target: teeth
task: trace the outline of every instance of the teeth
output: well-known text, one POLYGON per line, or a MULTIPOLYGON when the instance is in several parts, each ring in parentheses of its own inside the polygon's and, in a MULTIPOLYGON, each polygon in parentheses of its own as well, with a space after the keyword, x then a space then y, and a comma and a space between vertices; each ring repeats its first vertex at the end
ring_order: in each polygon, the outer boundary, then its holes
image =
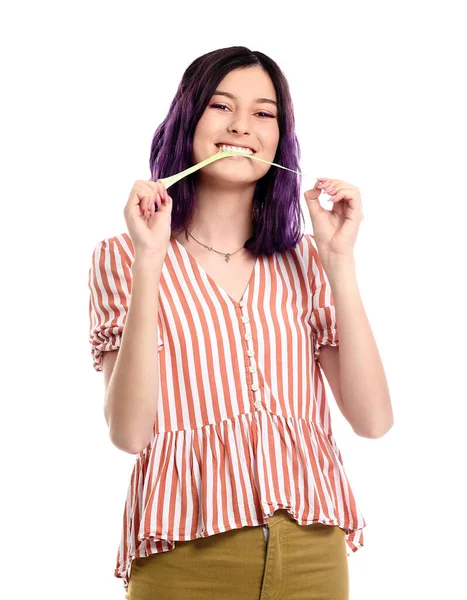
POLYGON ((223 151, 229 151, 243 153, 253 154, 254 153, 250 150, 251 149, 232 146, 223 145, 219 148, 223 151))

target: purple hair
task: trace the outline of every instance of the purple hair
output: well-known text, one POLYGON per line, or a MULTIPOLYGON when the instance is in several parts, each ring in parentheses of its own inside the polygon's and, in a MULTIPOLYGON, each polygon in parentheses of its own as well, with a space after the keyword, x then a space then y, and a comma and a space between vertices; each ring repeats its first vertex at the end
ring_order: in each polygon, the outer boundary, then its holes
MULTIPOLYGON (((193 136, 196 126, 219 83, 233 69, 261 66, 272 80, 278 99, 279 139, 277 151, 272 161, 299 172, 300 149, 295 130, 295 121, 292 101, 287 80, 277 64, 265 54, 239 45, 212 51, 194 60, 185 71, 165 119, 158 127, 153 137, 149 162, 152 182, 179 172, 192 165, 193 136)), ((299 175, 271 165, 269 170, 256 184, 252 205, 253 235, 243 245, 254 254, 271 254, 293 248, 302 238, 300 219, 303 215, 300 203, 299 175)), ((199 170, 171 186, 169 193, 173 200, 171 223, 172 231, 190 230, 196 201, 195 185, 199 170)))

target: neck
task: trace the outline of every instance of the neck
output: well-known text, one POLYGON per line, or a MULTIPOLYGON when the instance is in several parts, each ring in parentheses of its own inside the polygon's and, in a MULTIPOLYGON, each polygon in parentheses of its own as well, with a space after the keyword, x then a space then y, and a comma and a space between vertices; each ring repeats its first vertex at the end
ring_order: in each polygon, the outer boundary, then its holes
MULTIPOLYGON (((232 252, 242 247, 253 234, 252 213, 253 196, 256 182, 250 183, 240 187, 238 184, 221 186, 217 180, 212 187, 207 183, 198 186, 196 190, 196 200, 195 216, 190 232, 200 242, 222 252, 232 252)), ((197 244, 189 235, 187 243, 197 244)), ((180 233, 185 238, 185 232, 180 233)))

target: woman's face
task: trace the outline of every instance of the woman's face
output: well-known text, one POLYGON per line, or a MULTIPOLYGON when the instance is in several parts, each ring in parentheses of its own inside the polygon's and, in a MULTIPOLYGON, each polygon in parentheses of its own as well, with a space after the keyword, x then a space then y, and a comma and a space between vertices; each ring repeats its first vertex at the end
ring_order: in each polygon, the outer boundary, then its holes
MULTIPOLYGON (((247 68, 242 68, 229 72, 219 84, 215 91, 228 93, 229 97, 219 93, 213 95, 195 129, 193 144, 193 165, 217 153, 221 149, 217 146, 222 142, 253 148, 255 156, 273 162, 279 141, 279 131, 277 99, 273 84, 269 76, 261 66, 247 68)), ((227 157, 214 162, 198 171, 198 175, 201 179, 207 177, 245 184, 257 181, 267 173, 271 165, 245 157, 233 158, 227 157)))

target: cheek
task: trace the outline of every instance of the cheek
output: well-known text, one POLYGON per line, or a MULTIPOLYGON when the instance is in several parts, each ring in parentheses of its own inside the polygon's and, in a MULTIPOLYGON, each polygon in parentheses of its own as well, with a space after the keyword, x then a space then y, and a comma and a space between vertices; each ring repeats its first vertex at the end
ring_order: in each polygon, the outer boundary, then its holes
POLYGON ((279 144, 280 138, 280 134, 278 129, 270 131, 265 139, 265 144, 267 144, 266 148, 269 155, 275 156, 279 144))
MULTIPOLYGON (((197 133, 201 137, 207 136, 211 132, 216 129, 216 122, 213 116, 212 112, 206 111, 201 117, 198 122, 195 130, 195 134, 197 133)), ((217 129, 219 126, 217 123, 217 129)))
POLYGON ((206 151, 206 146, 213 143, 216 138, 216 129, 209 124, 208 120, 204 120, 203 122, 199 121, 195 130, 193 140, 193 152, 202 152, 201 153, 206 151))
POLYGON ((279 143, 280 137, 280 133, 278 127, 277 128, 275 132, 274 139, 273 146, 277 149, 279 143))

